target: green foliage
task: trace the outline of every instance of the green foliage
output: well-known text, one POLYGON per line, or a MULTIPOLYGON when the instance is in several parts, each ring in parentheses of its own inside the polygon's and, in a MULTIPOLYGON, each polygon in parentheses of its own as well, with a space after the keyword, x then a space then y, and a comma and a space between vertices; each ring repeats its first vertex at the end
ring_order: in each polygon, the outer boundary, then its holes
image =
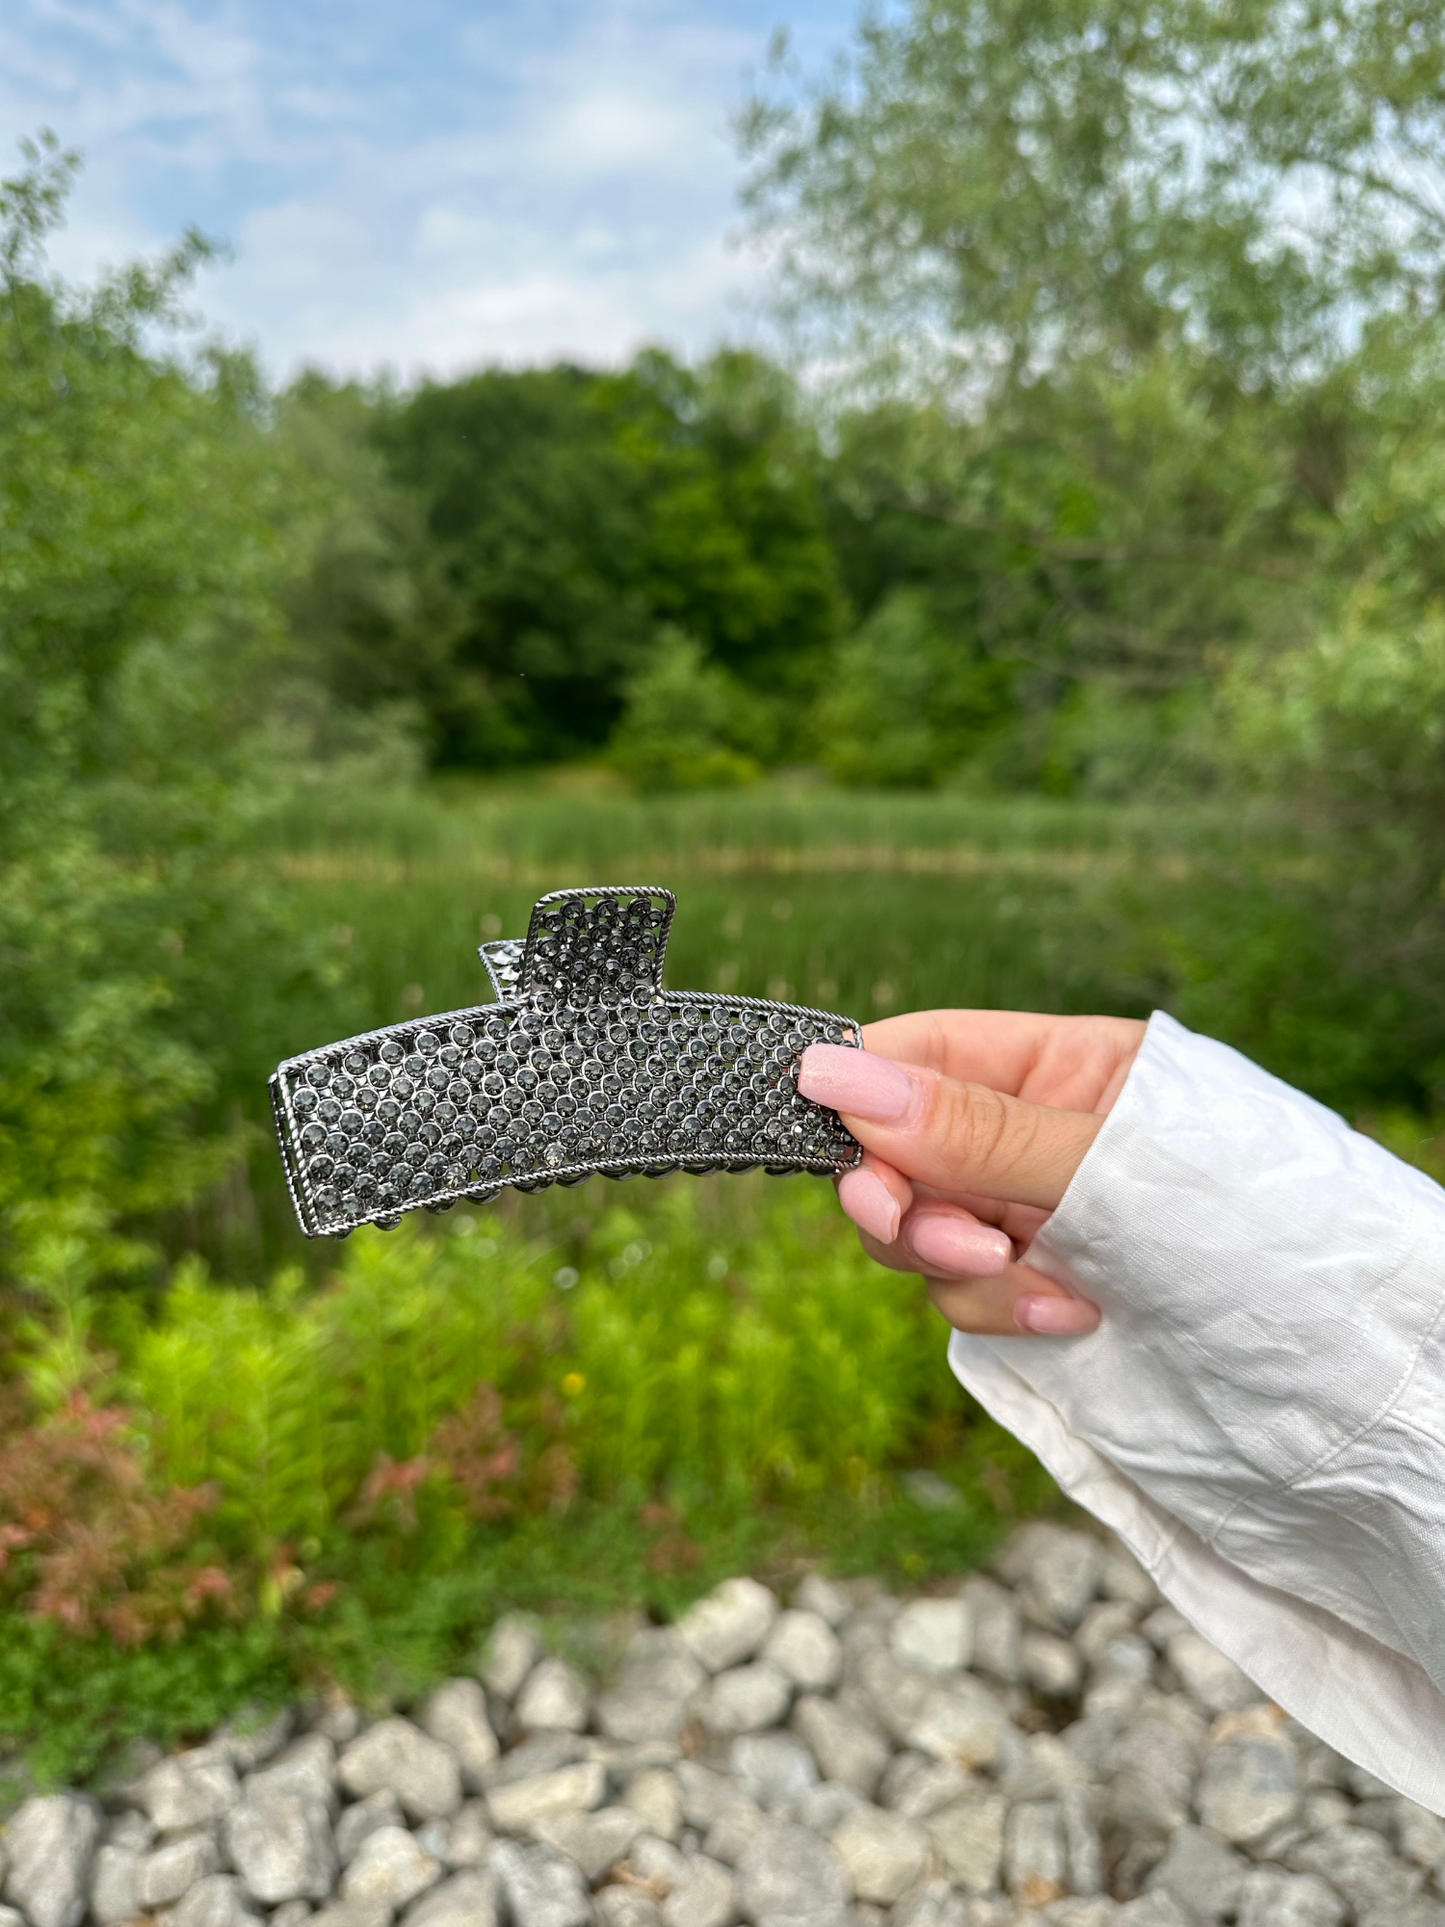
POLYGON ((921 589, 898 587, 880 602, 852 638, 838 649, 832 674, 815 707, 813 722, 821 763, 842 783, 923 788, 979 759, 1012 711, 1011 673, 1004 664, 975 657, 965 639, 942 629, 921 589))
POLYGON ((249 839, 312 745, 295 712, 307 696, 284 621, 280 594, 306 550, 306 494, 266 433, 256 380, 247 365, 204 352, 189 364, 142 351, 141 334, 176 324, 182 288, 207 251, 194 236, 155 269, 133 266, 89 290, 69 289, 45 277, 45 228, 58 219, 72 164, 52 148, 29 149, 29 170, 0 185, 0 941, 7 977, 0 1013, 0 1274, 35 1280, 57 1238, 86 1246, 66 1264, 109 1266, 138 1254, 109 1235, 116 1218, 151 1220, 209 1186, 236 1155, 235 1091, 298 1020, 336 1002, 334 974, 288 923, 271 880, 247 862, 249 839))
MULTIPOLYGON (((676 625, 698 641, 708 661, 761 691, 805 688, 841 618, 836 568, 818 494, 818 453, 787 380, 750 355, 724 352, 695 373, 650 350, 622 374, 602 375, 567 367, 513 374, 495 370, 448 384, 431 383, 379 412, 375 429, 392 477, 425 505, 426 525, 450 598, 444 632, 437 629, 411 692, 429 707, 441 762, 487 768, 600 748, 622 711, 627 690, 655 656, 659 625, 676 625), (436 669, 438 640, 445 640, 445 667, 436 669)), ((382 655, 402 663, 407 654, 395 629, 382 655)))
POLYGON ((755 781, 762 773, 762 763, 779 738, 781 721, 776 706, 756 695, 720 665, 706 661, 701 644, 671 627, 661 630, 649 661, 626 685, 626 708, 613 734, 609 759, 643 791, 726 788, 755 781))
POLYGON ((943 1357, 942 1330, 914 1281, 870 1267, 823 1186, 756 1180, 721 1188, 691 1183, 568 1198, 538 1218, 460 1212, 441 1229, 359 1234, 321 1288, 284 1273, 262 1292, 213 1283, 195 1263, 182 1267, 154 1317, 126 1300, 90 1308, 128 1405, 98 1409, 85 1399, 0 1437, 0 1728, 28 1746, 36 1770, 75 1772, 136 1732, 163 1738, 204 1727, 241 1701, 332 1678, 382 1698, 415 1691, 459 1664, 491 1618, 509 1603, 602 1610, 642 1600, 670 1613, 735 1564, 835 1551, 845 1570, 869 1565, 917 1578, 979 1556, 1015 1505, 1047 1502, 1048 1484, 994 1429, 967 1416, 943 1357), (891 1471, 927 1460, 959 1479, 958 1507, 926 1516, 899 1494, 891 1471))

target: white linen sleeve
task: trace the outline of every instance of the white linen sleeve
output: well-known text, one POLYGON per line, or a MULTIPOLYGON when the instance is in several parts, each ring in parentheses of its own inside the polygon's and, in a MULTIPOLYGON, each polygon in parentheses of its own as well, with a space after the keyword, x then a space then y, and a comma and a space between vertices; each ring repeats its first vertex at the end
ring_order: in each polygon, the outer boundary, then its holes
POLYGON ((1387 1783, 1437 1813, 1445 1806, 1445 1190, 1239 1054, 1156 1013, 1122 1092, 1059 1207, 1034 1241, 1029 1262, 1100 1304, 1104 1319, 1095 1334, 1075 1339, 952 1337, 949 1360, 966 1389, 1036 1452, 1066 1492, 1113 1528, 1147 1567, 1164 1595, 1289 1714, 1387 1783))

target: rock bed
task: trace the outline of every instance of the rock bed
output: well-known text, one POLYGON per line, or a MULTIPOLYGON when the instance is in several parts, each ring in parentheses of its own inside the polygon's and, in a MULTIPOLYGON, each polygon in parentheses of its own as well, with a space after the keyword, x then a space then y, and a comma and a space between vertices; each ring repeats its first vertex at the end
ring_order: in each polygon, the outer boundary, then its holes
POLYGON ((1121 1548, 1088 1534, 1040 1523, 1019 1530, 993 1568, 944 1593, 901 1599, 870 1583, 804 1578, 788 1603, 747 1577, 725 1582, 672 1629, 634 1628, 600 1688, 543 1647, 531 1620, 500 1621, 474 1675, 447 1681, 407 1717, 366 1718, 345 1704, 289 1713, 151 1763, 101 1800, 71 1792, 27 1800, 3 1829, 3 1927, 113 1927, 146 1917, 183 1927, 695 1927, 1200 1927, 1445 1927, 1445 1824, 1348 1764, 1265 1701, 1237 1668, 1185 1624, 1121 1548))

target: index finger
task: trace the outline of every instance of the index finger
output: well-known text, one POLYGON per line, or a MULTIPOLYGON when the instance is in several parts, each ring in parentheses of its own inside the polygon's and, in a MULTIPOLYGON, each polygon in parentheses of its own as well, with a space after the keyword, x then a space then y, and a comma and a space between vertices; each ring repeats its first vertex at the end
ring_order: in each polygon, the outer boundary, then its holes
POLYGON ((932 1069, 959 1082, 984 1084, 1005 1094, 1076 1111, 1107 1113, 1140 1046, 1145 1026, 1136 1020, 1094 1016, 1059 1016, 1037 1013, 962 1008, 912 1012, 864 1026, 864 1047, 897 1061, 932 1069))

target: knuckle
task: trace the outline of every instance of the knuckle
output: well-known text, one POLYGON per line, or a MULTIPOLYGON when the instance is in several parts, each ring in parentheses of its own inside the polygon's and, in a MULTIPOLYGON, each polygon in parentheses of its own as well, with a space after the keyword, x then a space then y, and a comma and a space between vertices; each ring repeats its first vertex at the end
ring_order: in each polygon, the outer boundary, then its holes
POLYGON ((951 1169, 974 1176, 993 1172, 1010 1159, 1013 1148, 1010 1140, 1016 1135, 1012 1108, 999 1094, 983 1086, 949 1084, 941 1079, 935 1094, 935 1133, 940 1148, 951 1169))

